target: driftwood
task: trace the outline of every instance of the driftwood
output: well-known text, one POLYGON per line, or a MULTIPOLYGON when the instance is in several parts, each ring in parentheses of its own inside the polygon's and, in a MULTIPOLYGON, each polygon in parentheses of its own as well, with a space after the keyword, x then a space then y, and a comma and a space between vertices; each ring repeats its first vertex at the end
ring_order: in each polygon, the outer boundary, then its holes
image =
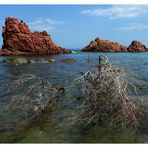
POLYGON ((43 81, 40 77, 32 74, 24 74, 22 75, 17 77, 16 80, 12 81, 9 85, 8 90, 6 90, 7 93, 11 93, 12 94, 7 103, 0 111, 0 113, 9 112, 19 112, 23 114, 24 114, 24 121, 28 121, 26 122, 32 121, 37 118, 41 116, 46 110, 50 109, 53 104, 54 103, 55 103, 60 95, 64 92, 64 88, 59 88, 53 87, 51 83, 47 81, 43 81), (20 92, 16 95, 15 96, 15 92, 20 92))
POLYGON ((82 100, 83 98, 82 104, 78 112, 72 117, 66 119, 69 123, 71 119, 73 123, 77 122, 82 124, 86 126, 89 125, 102 125, 107 127, 114 128, 120 130, 124 129, 129 130, 135 132, 137 132, 140 126, 140 121, 142 114, 142 103, 140 98, 136 99, 138 95, 136 88, 134 85, 126 80, 126 74, 125 70, 120 67, 116 65, 111 64, 106 56, 100 56, 99 59, 99 64, 90 67, 88 71, 84 73, 80 73, 83 75, 78 78, 74 80, 82 84, 82 94, 83 92, 82 100), (130 95, 130 92, 132 92, 132 95, 130 95))

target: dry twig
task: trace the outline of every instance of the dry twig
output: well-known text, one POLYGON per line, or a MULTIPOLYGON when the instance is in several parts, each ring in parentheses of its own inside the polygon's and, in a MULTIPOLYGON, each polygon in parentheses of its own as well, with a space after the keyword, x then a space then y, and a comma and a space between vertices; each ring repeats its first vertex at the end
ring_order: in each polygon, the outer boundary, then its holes
POLYGON ((24 74, 16 78, 13 82, 9 84, 9 91, 5 90, 9 93, 14 92, 12 93, 20 91, 18 95, 11 95, 11 97, 9 100, 8 104, 1 110, 0 111, 2 113, 10 111, 23 113, 26 121, 31 121, 36 118, 43 114, 47 109, 48 108, 50 108, 53 103, 54 103, 64 90, 64 88, 59 88, 53 87, 51 83, 47 81, 44 82, 41 78, 35 75, 31 74, 24 74), (21 90, 21 91, 18 90, 22 89, 21 90))
POLYGON ((86 73, 82 74, 82 76, 74 80, 79 81, 84 85, 82 85, 83 97, 83 105, 81 109, 72 119, 76 122, 84 123, 86 126, 93 123, 94 124, 104 125, 105 126, 120 129, 128 129, 134 132, 136 132, 138 129, 140 125, 140 119, 142 114, 141 109, 141 100, 136 100, 135 96, 130 96, 128 88, 129 84, 132 88, 132 91, 137 95, 136 87, 131 83, 126 80, 126 72, 120 67, 116 65, 110 64, 108 58, 105 56, 100 56, 99 60, 99 64, 91 67, 90 68, 86 73))

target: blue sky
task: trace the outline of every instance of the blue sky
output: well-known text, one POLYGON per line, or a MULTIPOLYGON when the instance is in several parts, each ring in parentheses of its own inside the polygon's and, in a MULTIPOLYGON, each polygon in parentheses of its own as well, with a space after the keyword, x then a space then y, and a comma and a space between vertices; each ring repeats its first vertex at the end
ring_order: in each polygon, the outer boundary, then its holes
MULTIPOLYGON (((0 5, 0 33, 6 17, 10 16, 18 18, 24 20, 28 24, 32 31, 39 31, 46 30, 51 36, 53 40, 59 45, 66 48, 82 48, 88 44, 92 40, 98 37, 101 39, 106 39, 120 42, 120 43, 125 45, 129 45, 132 40, 138 40, 148 46, 148 5, 0 5)), ((2 37, 0 37, 0 46, 2 46, 2 37)))

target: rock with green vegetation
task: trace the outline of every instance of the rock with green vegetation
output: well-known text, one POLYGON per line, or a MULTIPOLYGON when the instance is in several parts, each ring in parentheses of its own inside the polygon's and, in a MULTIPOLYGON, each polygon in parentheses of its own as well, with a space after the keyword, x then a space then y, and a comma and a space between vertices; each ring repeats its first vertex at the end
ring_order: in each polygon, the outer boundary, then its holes
POLYGON ((16 58, 16 60, 15 58, 13 62, 16 64, 27 64, 28 62, 29 61, 25 58, 16 58))

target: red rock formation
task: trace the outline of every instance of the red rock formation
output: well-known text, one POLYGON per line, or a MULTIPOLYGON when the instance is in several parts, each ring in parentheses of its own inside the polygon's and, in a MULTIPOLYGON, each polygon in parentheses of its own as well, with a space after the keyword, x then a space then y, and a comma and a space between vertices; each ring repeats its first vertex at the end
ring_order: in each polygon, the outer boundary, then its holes
POLYGON ((129 52, 143 52, 148 51, 145 45, 144 46, 141 42, 137 41, 132 41, 132 42, 127 49, 128 49, 129 52))
POLYGON ((127 51, 127 48, 126 47, 122 45, 117 42, 113 42, 108 40, 101 40, 97 38, 93 41, 91 41, 89 45, 82 49, 82 51, 91 52, 123 52, 127 51))
POLYGON ((145 46, 138 41, 133 41, 129 47, 128 48, 122 45, 117 42, 113 42, 108 40, 101 40, 98 38, 94 39, 96 40, 89 42, 91 43, 80 51, 87 52, 141 52, 148 51, 146 47, 147 46, 145 46))
POLYGON ((71 51, 69 50, 67 50, 56 45, 52 40, 50 36, 46 31, 40 32, 31 32, 28 26, 22 20, 19 22, 16 18, 12 18, 8 17, 5 21, 5 25, 2 30, 3 42, 2 50, 0 51, 0 55, 26 55, 45 54, 54 54, 67 53, 71 53, 71 51))

